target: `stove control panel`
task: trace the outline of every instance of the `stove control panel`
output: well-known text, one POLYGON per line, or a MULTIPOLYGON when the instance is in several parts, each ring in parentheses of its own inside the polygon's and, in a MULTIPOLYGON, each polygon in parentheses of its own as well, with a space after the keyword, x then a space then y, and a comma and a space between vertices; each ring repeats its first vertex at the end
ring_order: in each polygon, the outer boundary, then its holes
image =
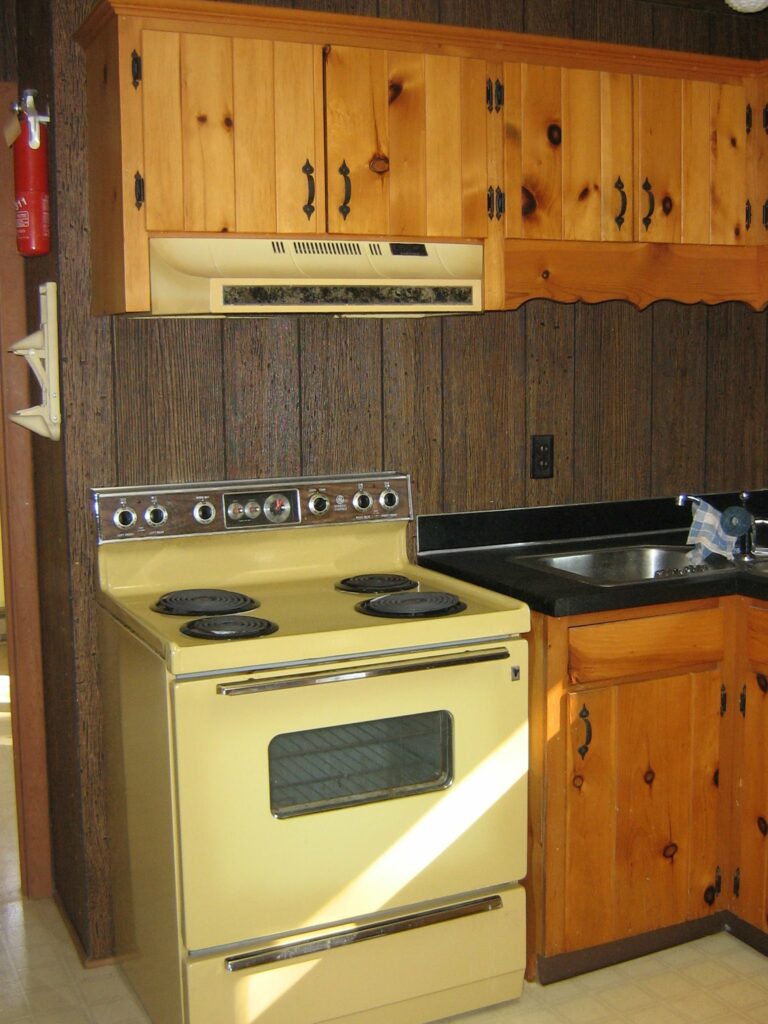
POLYGON ((94 489, 92 493, 100 543, 106 542, 297 527, 312 527, 412 519, 410 477, 406 474, 386 473, 328 478, 300 478, 94 489))

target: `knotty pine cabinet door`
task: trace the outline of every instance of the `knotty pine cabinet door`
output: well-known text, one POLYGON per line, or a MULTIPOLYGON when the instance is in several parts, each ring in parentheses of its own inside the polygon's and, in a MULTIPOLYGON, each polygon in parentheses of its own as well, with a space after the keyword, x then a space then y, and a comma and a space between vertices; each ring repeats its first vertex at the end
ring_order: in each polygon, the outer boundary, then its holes
POLYGON ((565 838, 567 887, 565 909, 564 950, 571 951, 639 934, 707 915, 716 882, 718 862, 716 836, 718 789, 713 780, 719 764, 720 672, 711 670, 616 684, 568 694, 568 776, 565 838))
POLYGON ((507 237, 593 241, 632 241, 634 224, 633 93, 632 76, 619 73, 509 63, 504 66, 504 156, 506 203, 505 229, 507 237))
POLYGON ((147 231, 276 233, 313 232, 324 231, 321 49, 308 44, 264 41, 232 36, 145 30, 141 39, 145 224, 147 231))
POLYGON ((750 124, 746 141, 747 163, 747 192, 751 213, 751 224, 747 232, 747 245, 768 245, 768 75, 751 79, 745 85, 750 124))
POLYGON ((743 677, 744 681, 740 695, 736 742, 737 774, 735 819, 736 867, 733 879, 727 880, 729 890, 732 894, 732 909, 737 916, 764 932, 768 932, 768 605, 752 605, 747 607, 747 663, 743 677))
POLYGON ((458 238, 484 238, 488 231, 487 189, 488 183, 485 98, 487 77, 485 61, 416 53, 404 53, 335 45, 324 49, 325 68, 328 232, 337 233, 458 238))

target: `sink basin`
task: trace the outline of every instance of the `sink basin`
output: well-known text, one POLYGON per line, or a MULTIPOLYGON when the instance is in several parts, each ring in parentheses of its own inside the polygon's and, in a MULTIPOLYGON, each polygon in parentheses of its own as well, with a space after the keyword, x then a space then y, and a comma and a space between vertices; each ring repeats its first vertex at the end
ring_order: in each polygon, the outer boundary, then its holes
MULTIPOLYGON (((514 559, 516 564, 580 579, 600 586, 615 586, 704 575, 732 570, 736 567, 724 560, 697 565, 690 565, 690 546, 633 545, 609 548, 602 548, 561 553, 523 556, 514 559)), ((764 569, 768 573, 768 563, 764 569)))

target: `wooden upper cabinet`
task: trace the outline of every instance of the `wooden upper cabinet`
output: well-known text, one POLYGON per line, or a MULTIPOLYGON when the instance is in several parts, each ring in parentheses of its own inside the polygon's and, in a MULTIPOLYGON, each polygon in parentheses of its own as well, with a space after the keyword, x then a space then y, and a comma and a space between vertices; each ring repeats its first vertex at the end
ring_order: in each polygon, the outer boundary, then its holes
POLYGON ((484 102, 486 78, 484 61, 415 53, 402 53, 342 46, 325 47, 326 130, 328 193, 328 230, 334 233, 404 235, 436 237, 484 237, 487 233, 487 158, 484 102))
POLYGON ((682 144, 682 80, 638 75, 635 82, 635 118, 636 180, 638 192, 635 234, 640 241, 681 242, 682 144))
POLYGON ((619 73, 533 65, 505 64, 504 145, 507 237, 593 241, 631 241, 633 237, 634 184, 632 76, 619 73))
POLYGON ((745 89, 750 125, 746 139, 747 167, 747 193, 750 204, 752 221, 747 233, 747 245, 768 245, 768 75, 750 79, 745 84, 745 89))
POLYGON ((322 195, 322 110, 318 90, 319 50, 311 45, 234 38, 226 35, 186 34, 149 30, 142 33, 142 92, 144 136, 144 180, 147 231, 222 232, 316 232, 325 228, 322 195))

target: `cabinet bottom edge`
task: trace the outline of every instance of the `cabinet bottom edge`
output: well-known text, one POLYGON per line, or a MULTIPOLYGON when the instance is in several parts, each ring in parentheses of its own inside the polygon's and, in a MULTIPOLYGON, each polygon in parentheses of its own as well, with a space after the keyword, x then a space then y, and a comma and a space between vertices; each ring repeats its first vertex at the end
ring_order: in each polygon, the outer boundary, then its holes
MULTIPOLYGON (((536 967, 536 980, 544 985, 589 972, 652 953, 727 929, 737 937, 758 948, 755 943, 744 937, 732 922, 737 922, 740 929, 747 928, 759 936, 763 933, 740 921, 728 912, 719 912, 703 918, 674 925, 588 948, 547 957, 538 955, 536 967)), ((764 952, 768 952, 768 936, 762 936, 765 946, 764 952)))

